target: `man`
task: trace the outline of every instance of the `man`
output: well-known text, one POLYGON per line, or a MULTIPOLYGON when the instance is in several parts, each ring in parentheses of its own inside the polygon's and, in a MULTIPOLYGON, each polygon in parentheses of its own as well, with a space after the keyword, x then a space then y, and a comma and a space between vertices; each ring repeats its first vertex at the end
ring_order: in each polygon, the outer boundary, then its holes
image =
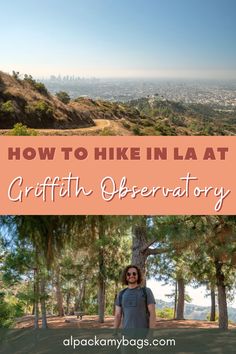
POLYGON ((128 285, 128 287, 120 292, 117 297, 116 301, 115 320, 114 324, 114 328, 119 328, 122 320, 122 326, 124 329, 133 328, 155 328, 156 317, 155 312, 155 300, 151 289, 145 287, 141 287, 142 279, 141 271, 137 266, 133 265, 129 265, 124 269, 122 277, 122 281, 123 285, 128 285))

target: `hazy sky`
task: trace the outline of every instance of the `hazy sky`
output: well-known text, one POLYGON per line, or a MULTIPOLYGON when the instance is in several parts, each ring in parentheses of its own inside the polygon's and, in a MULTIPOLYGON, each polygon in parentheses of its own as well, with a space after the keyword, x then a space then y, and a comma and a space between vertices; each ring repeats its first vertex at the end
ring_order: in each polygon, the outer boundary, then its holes
MULTIPOLYGON (((204 286, 200 286, 197 288, 192 288, 194 287, 188 285, 185 290, 187 294, 191 297, 191 303, 198 306, 211 306, 211 299, 209 293, 204 286)), ((165 300, 163 301, 169 302, 173 301, 173 297, 172 299, 165 295, 172 294, 173 294, 175 290, 174 286, 169 284, 165 285, 164 286, 164 282, 157 281, 153 279, 151 279, 147 281, 147 286, 151 288, 153 292, 156 299, 165 300)), ((236 299, 234 298, 232 302, 228 302, 228 306, 231 307, 236 308, 236 299)))
POLYGON ((45 76, 53 74, 105 77, 159 77, 236 78, 236 0, 39 0, 14 0, 8 1, 0 0, 1 17, 0 24, 0 70, 8 72, 14 70, 39 76, 45 76))

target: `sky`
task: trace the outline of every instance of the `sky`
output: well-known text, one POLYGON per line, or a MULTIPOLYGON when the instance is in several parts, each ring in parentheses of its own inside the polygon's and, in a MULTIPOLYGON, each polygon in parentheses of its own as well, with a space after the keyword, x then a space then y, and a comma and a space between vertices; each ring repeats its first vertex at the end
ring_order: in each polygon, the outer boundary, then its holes
MULTIPOLYGON (((197 287, 199 288, 194 288, 191 286, 186 286, 186 293, 190 296, 191 300, 191 304, 197 305, 198 306, 202 306, 206 307, 211 306, 211 299, 209 295, 209 291, 206 290, 206 287, 202 286, 197 287)), ((167 302, 174 301, 165 295, 172 294, 173 294, 175 290, 173 285, 166 285, 164 282, 158 281, 154 279, 149 279, 147 282, 147 286, 151 288, 155 297, 155 299, 163 300, 167 302)), ((231 302, 228 301, 228 307, 231 307, 236 308, 236 299, 235 299, 231 302)))
POLYGON ((14 0, 8 1, 0 0, 1 17, 0 26, 0 70, 11 73, 13 70, 39 77, 45 77, 51 75, 74 75, 84 77, 142 78, 197 78, 236 79, 236 23, 235 19, 236 7, 236 0, 83 0, 14 0))

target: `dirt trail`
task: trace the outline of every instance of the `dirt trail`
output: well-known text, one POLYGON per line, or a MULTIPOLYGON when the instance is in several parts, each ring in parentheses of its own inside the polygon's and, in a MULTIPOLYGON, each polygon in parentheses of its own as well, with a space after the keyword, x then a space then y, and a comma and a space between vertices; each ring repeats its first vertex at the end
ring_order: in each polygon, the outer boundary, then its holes
POLYGON ((49 133, 68 132, 75 132, 73 133, 80 132, 89 132, 101 130, 105 128, 109 128, 111 126, 111 122, 110 120, 96 119, 98 120, 94 120, 94 121, 96 125, 91 127, 80 128, 72 129, 62 129, 64 130, 58 129, 37 129, 37 130, 40 134, 43 133, 49 133))
MULTIPOLYGON (((91 127, 80 128, 72 129, 35 129, 39 135, 45 136, 48 135, 59 135, 63 136, 82 135, 95 135, 105 129, 109 129, 117 135, 121 135, 122 136, 127 135, 131 135, 131 132, 123 127, 122 123, 118 121, 102 119, 96 119, 94 121, 96 125, 91 127)), ((4 135, 9 132, 9 129, 0 129, 0 135, 4 135)))
MULTIPOLYGON (((97 316, 91 316, 85 315, 82 320, 78 319, 74 316, 59 317, 53 316, 48 317, 48 327, 51 328, 112 328, 114 321, 114 316, 106 316, 103 324, 99 323, 97 316)), ((170 329, 187 328, 203 329, 218 328, 218 323, 216 322, 205 321, 195 320, 170 320, 158 318, 156 322, 156 328, 170 329)), ((19 319, 15 327, 16 328, 33 328, 34 322, 34 316, 26 316, 20 319, 19 319)), ((236 329, 236 324, 230 324, 229 327, 231 329, 236 329)))

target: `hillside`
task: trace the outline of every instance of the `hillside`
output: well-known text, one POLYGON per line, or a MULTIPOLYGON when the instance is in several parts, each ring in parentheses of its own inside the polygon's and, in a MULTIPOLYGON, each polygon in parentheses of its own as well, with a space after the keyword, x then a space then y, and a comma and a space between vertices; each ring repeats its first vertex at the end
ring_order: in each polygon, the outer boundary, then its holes
POLYGON ((12 128, 14 124, 20 122, 32 128, 60 128, 88 126, 94 125, 93 120, 87 115, 75 109, 69 105, 64 104, 48 92, 44 85, 35 81, 31 76, 26 76, 23 80, 16 76, 18 75, 13 76, 0 72, 0 124, 1 128, 12 128))
MULTIPOLYGON (((213 107, 199 104, 187 104, 167 100, 157 94, 125 103, 90 99, 92 98, 79 97, 73 100, 68 99, 68 103, 64 103, 48 91, 44 84, 36 81, 30 76, 26 75, 22 80, 16 72, 11 76, 0 71, 0 129, 11 129, 17 123, 22 123, 30 128, 54 130, 57 129, 62 130, 67 128, 67 135, 156 135, 236 135, 236 110, 229 111, 222 109, 218 110, 213 107), (114 121, 107 129, 100 129, 96 127, 96 120, 114 121), (95 126, 95 130, 90 128, 95 126), (77 130, 72 133, 72 129, 77 130)), ((62 134, 52 130, 50 134, 60 135, 62 134)))
POLYGON ((149 124, 145 123, 138 126, 140 135, 236 135, 236 109, 229 111, 225 109, 219 110, 209 105, 197 104, 185 104, 181 102, 170 101, 165 99, 158 95, 152 96, 130 101, 129 103, 129 107, 138 110, 142 116, 149 117, 149 124))
POLYGON ((19 77, 18 73, 14 73, 12 76, 0 71, 0 129, 11 129, 16 123, 20 122, 31 128, 42 129, 75 129, 85 127, 90 127, 95 126, 94 119, 125 120, 132 118, 138 121, 140 115, 138 111, 132 108, 122 106, 118 103, 112 103, 104 101, 95 101, 89 98, 79 98, 66 104, 53 95, 49 93, 44 84, 35 81, 31 76, 25 75, 24 80, 19 77))

